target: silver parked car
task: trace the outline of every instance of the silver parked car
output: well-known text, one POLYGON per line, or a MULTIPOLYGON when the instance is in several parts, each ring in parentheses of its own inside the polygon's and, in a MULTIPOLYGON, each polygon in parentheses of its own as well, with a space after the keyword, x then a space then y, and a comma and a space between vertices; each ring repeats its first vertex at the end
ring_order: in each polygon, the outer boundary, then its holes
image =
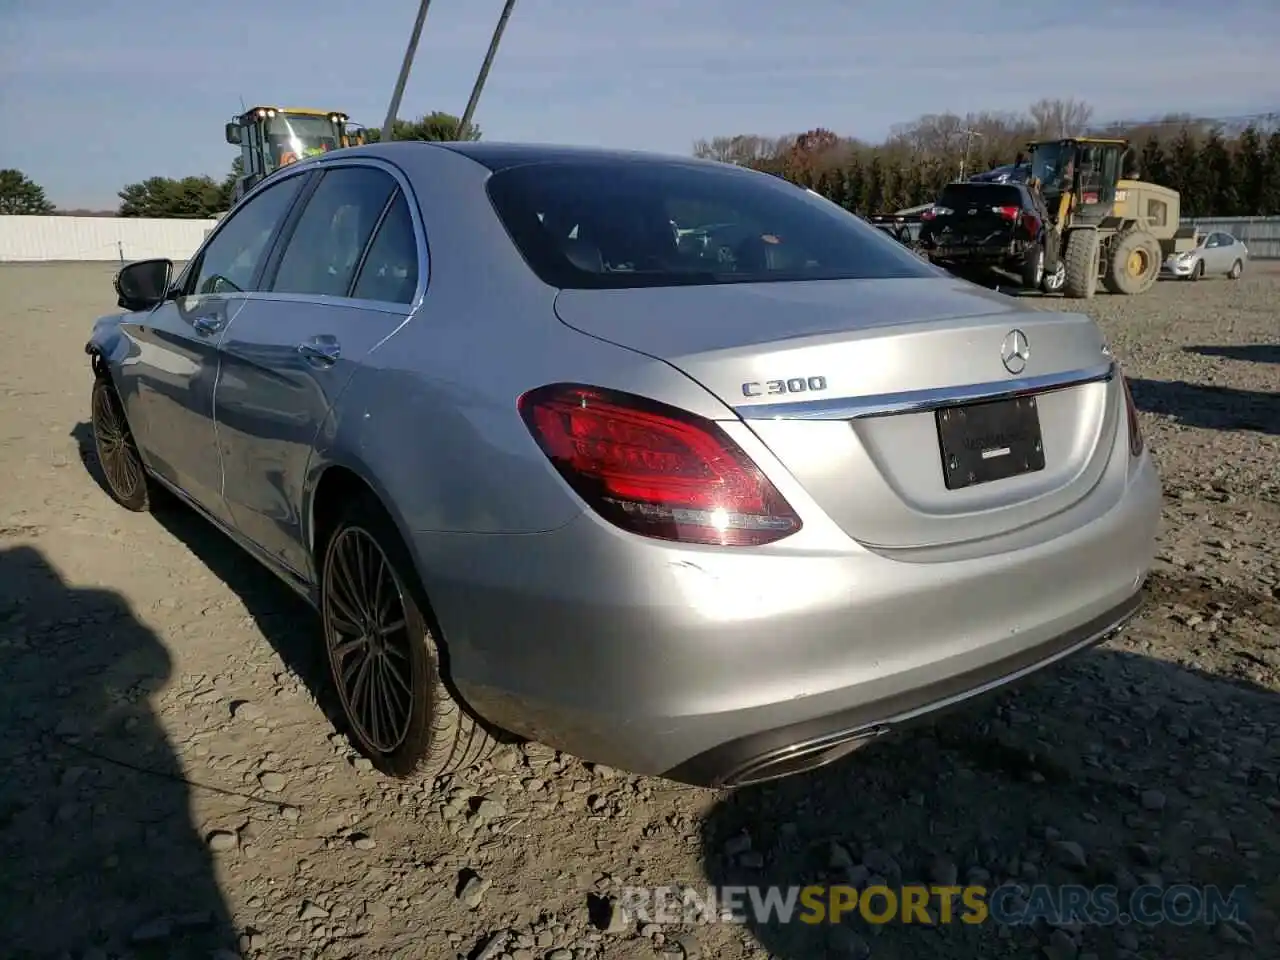
POLYGON ((169 261, 136 262, 116 277, 122 313, 98 320, 91 335, 93 432, 110 491, 125 508, 144 510, 164 488, 199 511, 318 608, 323 642, 354 743, 388 775, 435 775, 471 762, 502 736, 535 739, 590 760, 696 784, 737 785, 821 765, 902 724, 1008 682, 1113 635, 1138 609, 1160 515, 1159 485, 1124 378, 1099 329, 1086 315, 1035 311, 939 271, 858 218, 780 179, 730 165, 629 153, 497 144, 393 143, 337 151, 266 179, 223 219, 175 281, 169 261), (680 244, 687 232, 717 235, 714 244, 680 244))
POLYGON ((1244 242, 1225 232, 1215 231, 1201 236, 1195 249, 1167 257, 1162 266, 1161 273, 1166 276, 1192 280, 1198 280, 1206 276, 1225 276, 1234 280, 1241 278, 1249 258, 1249 251, 1244 242))

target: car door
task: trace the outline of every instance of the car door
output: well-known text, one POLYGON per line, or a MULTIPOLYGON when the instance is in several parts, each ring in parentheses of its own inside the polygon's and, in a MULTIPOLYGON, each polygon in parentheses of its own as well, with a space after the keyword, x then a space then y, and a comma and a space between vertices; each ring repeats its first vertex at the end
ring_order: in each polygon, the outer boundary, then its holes
POLYGON ((151 311, 126 324, 126 332, 136 343, 136 358, 121 367, 121 392, 141 451, 150 468, 224 523, 229 518, 222 496, 222 468, 217 444, 213 400, 219 365, 218 346, 220 338, 256 286, 268 258, 272 240, 297 197, 303 178, 295 176, 266 188, 228 216, 201 246, 175 285, 173 297, 151 311))
POLYGON ((1214 272, 1225 274, 1229 272, 1237 259, 1242 259, 1239 246, 1239 242, 1234 236, 1224 233, 1218 233, 1219 244, 1215 251, 1216 259, 1214 266, 1214 272))
POLYGON ((425 282, 425 240, 406 181, 393 168, 373 160, 344 160, 321 165, 318 183, 290 224, 268 270, 268 279, 229 326, 220 346, 223 368, 215 396, 227 500, 236 529, 287 571, 306 581, 310 567, 301 513, 304 478, 315 438, 332 405, 368 353, 397 330, 409 316, 425 282))
POLYGON ((1213 231, 1207 238, 1201 253, 1204 264, 1204 271, 1208 276, 1226 271, 1222 264, 1222 234, 1213 231))

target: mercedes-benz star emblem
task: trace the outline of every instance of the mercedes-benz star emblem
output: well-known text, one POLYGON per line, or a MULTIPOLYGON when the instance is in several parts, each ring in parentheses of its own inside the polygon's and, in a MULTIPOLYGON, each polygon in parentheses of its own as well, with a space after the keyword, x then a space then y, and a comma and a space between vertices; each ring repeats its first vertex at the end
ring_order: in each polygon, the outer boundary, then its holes
POLYGON ((1001 358, 1004 366, 1009 373, 1015 375, 1022 373, 1026 367, 1030 357, 1030 349, 1029 342, 1025 334, 1021 330, 1015 329, 1006 334, 1001 347, 1001 358))

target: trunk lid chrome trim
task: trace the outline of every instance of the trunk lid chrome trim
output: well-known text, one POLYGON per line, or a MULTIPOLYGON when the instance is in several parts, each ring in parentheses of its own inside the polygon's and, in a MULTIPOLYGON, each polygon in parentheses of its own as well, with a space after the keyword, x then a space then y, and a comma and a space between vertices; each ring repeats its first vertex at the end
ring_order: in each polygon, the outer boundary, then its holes
POLYGON ((1020 395, 1045 393, 1113 379, 1117 371, 1113 360, 1096 366, 1044 375, 969 385, 849 398, 836 398, 774 404, 746 405, 733 408, 742 420, 851 420, 930 411, 960 404, 1013 398, 1020 395))

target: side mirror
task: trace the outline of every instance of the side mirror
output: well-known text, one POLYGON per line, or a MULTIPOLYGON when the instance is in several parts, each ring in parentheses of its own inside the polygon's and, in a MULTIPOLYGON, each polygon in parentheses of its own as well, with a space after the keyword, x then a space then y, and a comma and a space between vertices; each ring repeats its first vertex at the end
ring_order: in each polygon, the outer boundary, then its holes
POLYGON ((119 270, 113 283, 118 296, 117 305, 129 311, 139 311, 153 308, 169 298, 174 263, 166 258, 157 258, 132 263, 119 270))
POLYGON ((225 139, 228 144, 236 145, 240 145, 242 141, 242 134, 240 126, 233 122, 228 122, 225 126, 225 139))

